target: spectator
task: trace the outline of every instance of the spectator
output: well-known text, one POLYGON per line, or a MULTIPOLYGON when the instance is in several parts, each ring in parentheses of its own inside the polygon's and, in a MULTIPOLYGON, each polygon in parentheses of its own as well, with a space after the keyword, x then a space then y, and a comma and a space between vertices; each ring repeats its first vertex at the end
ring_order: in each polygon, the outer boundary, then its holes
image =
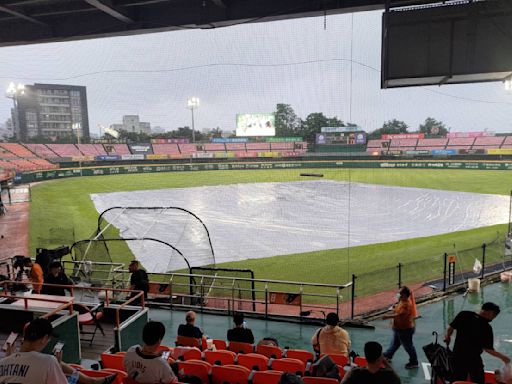
POLYGON ((348 357, 348 355, 351 344, 350 338, 348 332, 343 329, 338 325, 339 321, 339 316, 335 313, 329 313, 326 318, 326 325, 316 331, 311 340, 314 350, 319 353, 326 354, 332 353, 335 354, 342 354, 348 357))
POLYGON ((362 384, 375 383, 396 384, 400 384, 401 380, 397 374, 389 364, 388 360, 382 355, 382 347, 378 342, 370 341, 365 344, 364 348, 364 352, 367 363, 367 367, 354 367, 346 374, 341 383, 342 384, 362 384))
POLYGON ((405 286, 399 290, 399 300, 393 309, 393 314, 383 316, 383 318, 392 319, 393 337, 389 348, 384 352, 384 356, 388 359, 391 360, 398 349, 402 344, 409 356, 409 361, 405 366, 406 369, 418 368, 418 362, 416 350, 413 343, 413 335, 415 331, 415 325, 414 320, 416 316, 415 309, 411 295, 411 290, 405 286))
MULTIPOLYGON (((53 261, 49 267, 50 272, 46 276, 44 280, 45 284, 70 285, 74 285, 64 272, 62 265, 60 261, 53 261)), ((65 296, 65 288, 61 287, 55 287, 43 285, 41 293, 51 295, 65 296)))
POLYGON ((304 381, 298 376, 292 373, 286 372, 285 372, 281 375, 280 379, 279 384, 304 384, 304 381))
POLYGON ((43 271, 41 267, 37 262, 33 263, 29 257, 25 257, 23 260, 23 264, 25 268, 30 268, 28 275, 29 279, 32 284, 33 289, 33 293, 39 294, 41 291, 42 285, 44 281, 43 271))
POLYGON ((198 339, 202 339, 203 333, 200 328, 195 326, 196 313, 194 311, 190 311, 186 313, 186 324, 180 324, 178 330, 178 336, 191 337, 198 339))
POLYGON ((453 350, 454 354, 454 377, 455 381, 462 381, 467 380, 469 375, 470 381, 476 383, 484 383, 484 368, 481 356, 483 351, 502 360, 504 364, 510 363, 510 358, 494 349, 493 331, 490 322, 497 317, 500 312, 499 306, 491 302, 487 302, 482 305, 480 312, 476 313, 471 311, 461 311, 450 324, 445 335, 444 340, 449 346, 454 329, 456 332, 456 336, 453 350))
POLYGON ((38 318, 29 323, 25 330, 24 339, 19 352, 16 352, 0 360, 0 383, 31 384, 67 384, 67 380, 56 357, 48 354, 41 353, 49 341, 53 331, 52 325, 47 319, 38 318))
POLYGON ((232 329, 228 330, 227 335, 227 340, 230 342, 234 341, 235 342, 240 342, 252 344, 254 343, 254 337, 251 329, 245 327, 244 315, 240 313, 236 313, 233 318, 234 325, 236 326, 232 329))
MULTIPOLYGON (((144 297, 146 300, 149 287, 149 281, 147 273, 142 269, 139 268, 139 262, 136 260, 132 260, 129 266, 129 271, 131 272, 130 283, 130 290, 139 290, 144 292, 144 297)), ((133 292, 129 297, 134 297, 137 293, 133 292)), ((136 301, 139 302, 141 301, 136 301)))
POLYGON ((259 341, 257 345, 260 346, 260 345, 267 346, 273 346, 277 347, 279 346, 278 341, 276 338, 270 337, 266 337, 259 341))
POLYGON ((165 326, 160 322, 149 321, 144 327, 142 336, 143 342, 143 346, 136 345, 129 348, 124 358, 124 366, 129 377, 135 380, 139 383, 160 383, 164 384, 173 383, 177 383, 178 381, 167 360, 164 360, 159 350, 160 345, 165 334, 165 326))

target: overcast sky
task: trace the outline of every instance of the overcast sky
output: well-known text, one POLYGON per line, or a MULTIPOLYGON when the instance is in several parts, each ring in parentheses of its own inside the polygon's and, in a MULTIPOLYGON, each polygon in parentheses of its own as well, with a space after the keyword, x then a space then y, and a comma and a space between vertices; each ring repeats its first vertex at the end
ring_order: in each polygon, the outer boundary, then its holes
MULTIPOLYGON (((492 130, 498 132, 512 132, 512 94, 506 92, 502 83, 492 83, 384 90, 380 89, 381 12, 366 13, 328 16, 325 30, 323 17, 241 25, 211 30, 191 30, 126 37, 0 48, 0 83, 5 89, 10 81, 31 84, 35 82, 83 85, 87 87, 90 126, 91 132, 98 132, 97 124, 109 125, 120 121, 123 114, 139 114, 142 121, 149 121, 151 125, 174 129, 180 126, 190 125, 190 111, 185 108, 188 96, 198 96, 202 103, 196 113, 196 128, 219 127, 224 130, 234 130, 236 113, 272 112, 279 101, 290 104, 302 119, 312 112, 319 112, 358 124, 369 131, 380 127, 385 120, 396 118, 405 121, 413 130, 428 116, 442 120, 454 131, 492 130)), ((10 116, 11 99, 0 98, 0 122, 10 116)))

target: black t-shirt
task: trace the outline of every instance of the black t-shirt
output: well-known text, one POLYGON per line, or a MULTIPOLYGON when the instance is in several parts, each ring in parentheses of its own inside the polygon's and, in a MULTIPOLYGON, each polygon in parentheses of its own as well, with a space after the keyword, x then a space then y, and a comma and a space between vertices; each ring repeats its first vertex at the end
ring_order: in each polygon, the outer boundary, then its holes
POLYGON ((395 372, 389 369, 381 369, 375 373, 371 373, 367 368, 355 367, 349 372, 347 377, 344 382, 346 384, 400 384, 401 380, 395 372))
POLYGON ((137 270, 131 274, 130 281, 130 285, 134 286, 135 291, 136 290, 140 290, 144 291, 144 294, 146 298, 149 286, 148 276, 146 272, 141 269, 137 270))
POLYGON ((191 337, 199 339, 202 338, 203 334, 201 330, 197 327, 189 324, 180 324, 177 332, 179 336, 191 337))
POLYGON ((493 331, 488 321, 477 313, 469 311, 461 311, 449 325, 457 331, 454 347, 454 351, 455 355, 470 357, 478 357, 483 351, 483 349, 493 349, 493 331))
POLYGON ((254 337, 252 332, 251 329, 243 328, 237 328, 239 327, 228 330, 227 335, 227 340, 230 341, 247 343, 252 344, 254 343, 254 337))
MULTIPOLYGON (((68 285, 72 285, 72 283, 69 279, 65 273, 59 273, 56 277, 52 274, 46 275, 44 279, 44 283, 49 284, 68 285)), ((65 296, 65 289, 60 287, 52 287, 44 285, 42 288, 41 293, 49 295, 65 296)))

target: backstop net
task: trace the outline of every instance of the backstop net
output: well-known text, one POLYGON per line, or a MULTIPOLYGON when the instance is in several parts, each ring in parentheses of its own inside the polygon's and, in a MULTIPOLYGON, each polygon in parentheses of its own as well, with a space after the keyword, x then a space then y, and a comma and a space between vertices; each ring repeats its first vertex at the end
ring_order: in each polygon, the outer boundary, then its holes
POLYGON ((132 255, 140 261, 148 272, 168 272, 182 270, 189 267, 200 266, 215 266, 215 257, 208 229, 202 220, 192 212, 179 207, 112 207, 101 213, 99 217, 97 230, 94 239, 132 239, 126 243, 132 255), (169 246, 173 248, 170 253, 169 246))

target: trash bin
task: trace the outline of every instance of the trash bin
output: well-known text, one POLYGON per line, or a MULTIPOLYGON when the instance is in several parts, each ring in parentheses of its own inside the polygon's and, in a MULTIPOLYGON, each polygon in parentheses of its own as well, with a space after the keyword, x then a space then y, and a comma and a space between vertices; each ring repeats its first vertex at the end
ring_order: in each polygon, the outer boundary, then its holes
POLYGON ((480 279, 476 278, 469 278, 468 281, 468 291, 473 292, 479 292, 480 290, 480 279))

